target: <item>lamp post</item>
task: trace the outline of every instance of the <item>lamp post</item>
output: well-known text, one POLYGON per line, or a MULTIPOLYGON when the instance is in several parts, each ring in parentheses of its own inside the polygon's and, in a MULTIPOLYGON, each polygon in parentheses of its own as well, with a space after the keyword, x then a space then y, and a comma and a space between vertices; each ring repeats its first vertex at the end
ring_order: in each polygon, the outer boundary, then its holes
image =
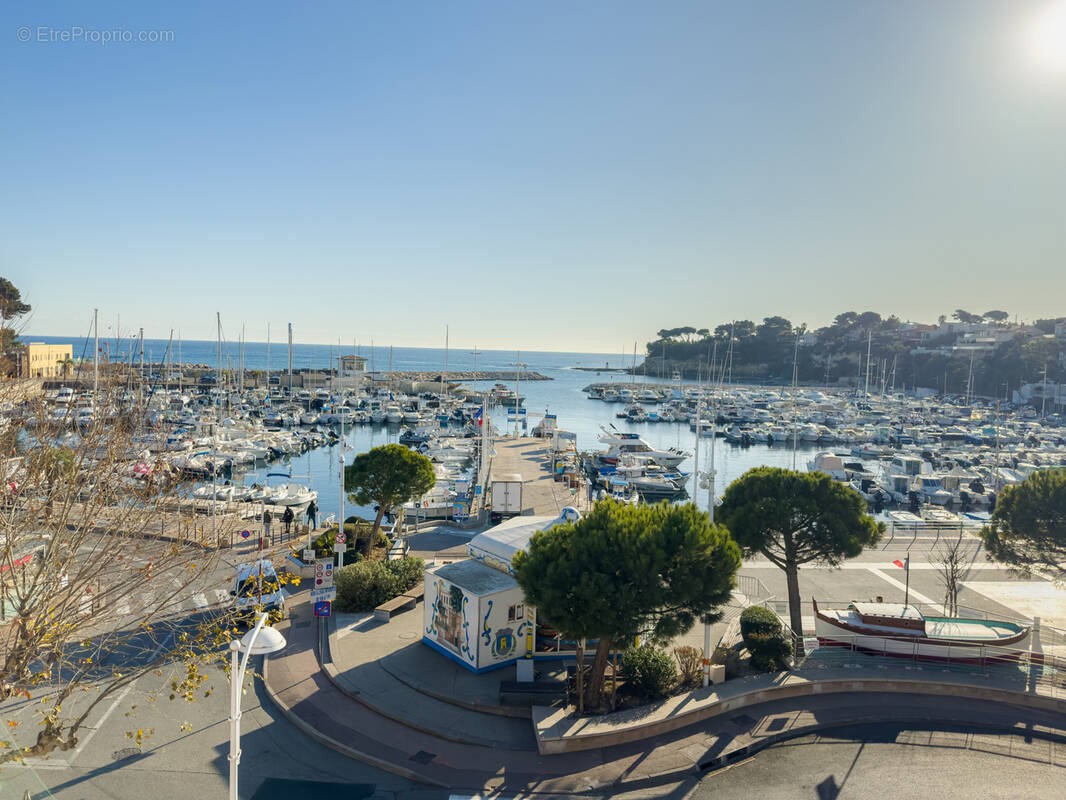
POLYGON ((239 641, 232 639, 229 646, 231 653, 230 739, 229 766, 229 800, 238 800, 238 768, 241 754, 240 743, 241 691, 250 655, 264 655, 279 651, 287 645, 283 635, 272 627, 264 627, 269 615, 265 612, 260 615, 254 628, 246 633, 239 641), (239 652, 244 652, 243 659, 239 659, 239 652))

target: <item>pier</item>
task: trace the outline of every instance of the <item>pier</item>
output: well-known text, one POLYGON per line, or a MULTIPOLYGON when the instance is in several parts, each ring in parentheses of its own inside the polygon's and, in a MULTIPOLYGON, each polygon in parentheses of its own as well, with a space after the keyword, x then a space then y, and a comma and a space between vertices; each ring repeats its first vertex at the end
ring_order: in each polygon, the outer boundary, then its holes
POLYGON ((573 494, 565 481, 555 481, 552 472, 551 439, 523 437, 515 439, 508 438, 494 441, 493 448, 494 452, 488 474, 486 492, 490 491, 494 476, 519 474, 522 479, 522 515, 543 516, 557 516, 564 507, 572 506, 583 512, 589 509, 587 486, 583 481, 573 494))

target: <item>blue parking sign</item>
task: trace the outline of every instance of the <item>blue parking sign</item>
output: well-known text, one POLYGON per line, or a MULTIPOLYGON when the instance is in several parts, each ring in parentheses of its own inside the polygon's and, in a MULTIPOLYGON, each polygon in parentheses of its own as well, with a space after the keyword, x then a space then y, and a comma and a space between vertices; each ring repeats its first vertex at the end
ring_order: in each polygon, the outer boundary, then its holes
POLYGON ((319 617, 326 617, 331 616, 331 601, 318 601, 314 603, 314 616, 319 617))

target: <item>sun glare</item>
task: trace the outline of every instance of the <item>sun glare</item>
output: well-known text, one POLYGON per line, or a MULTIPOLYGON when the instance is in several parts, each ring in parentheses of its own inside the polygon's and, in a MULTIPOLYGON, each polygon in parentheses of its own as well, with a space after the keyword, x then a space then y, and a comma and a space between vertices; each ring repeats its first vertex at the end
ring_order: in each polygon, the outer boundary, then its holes
POLYGON ((1026 32, 1026 51, 1028 59, 1034 68, 1044 73, 1048 73, 1066 78, 1066 0, 1054 0, 1041 8, 1035 16, 1029 21, 1026 32))

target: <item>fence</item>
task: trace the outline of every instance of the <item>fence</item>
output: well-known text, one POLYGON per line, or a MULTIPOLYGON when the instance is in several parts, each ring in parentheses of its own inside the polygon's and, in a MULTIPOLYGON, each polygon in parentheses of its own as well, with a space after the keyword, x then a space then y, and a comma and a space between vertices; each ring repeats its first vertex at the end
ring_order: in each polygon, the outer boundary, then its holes
MULTIPOLYGON (((907 635, 878 637, 874 635, 834 632, 830 641, 820 641, 817 636, 798 637, 788 624, 788 602, 770 598, 761 604, 771 609, 781 618, 786 636, 792 639, 796 658, 793 671, 824 670, 832 668, 886 670, 902 666, 903 670, 968 676, 1007 689, 1041 694, 1066 700, 1066 631, 1034 620, 989 613, 980 609, 960 607, 958 619, 998 620, 1031 627, 1030 637, 1020 645, 1003 647, 992 645, 964 645, 948 641, 923 649, 907 635)), ((941 607, 922 603, 911 603, 927 618, 944 617, 941 607)), ((851 603, 836 601, 819 601, 819 610, 846 609, 851 603)))
POLYGON ((920 545, 934 550, 938 545, 962 541, 966 545, 971 545, 977 550, 982 549, 983 544, 977 535, 983 525, 976 521, 964 521, 944 523, 924 521, 920 523, 910 523, 888 522, 885 533, 878 547, 883 550, 899 549, 904 550, 920 545))
POLYGON ((881 637, 834 633, 831 642, 821 642, 815 637, 805 637, 793 667, 794 672, 813 671, 816 678, 819 672, 831 669, 851 669, 868 671, 872 674, 893 669, 922 674, 927 680, 935 680, 939 677, 968 678, 1006 690, 1038 694, 1059 699, 1066 699, 1066 661, 1033 651, 1028 644, 1017 647, 1000 647, 989 645, 939 645, 940 655, 924 652, 917 644, 901 641, 902 637, 881 637), (910 653, 902 652, 909 647, 910 653))

